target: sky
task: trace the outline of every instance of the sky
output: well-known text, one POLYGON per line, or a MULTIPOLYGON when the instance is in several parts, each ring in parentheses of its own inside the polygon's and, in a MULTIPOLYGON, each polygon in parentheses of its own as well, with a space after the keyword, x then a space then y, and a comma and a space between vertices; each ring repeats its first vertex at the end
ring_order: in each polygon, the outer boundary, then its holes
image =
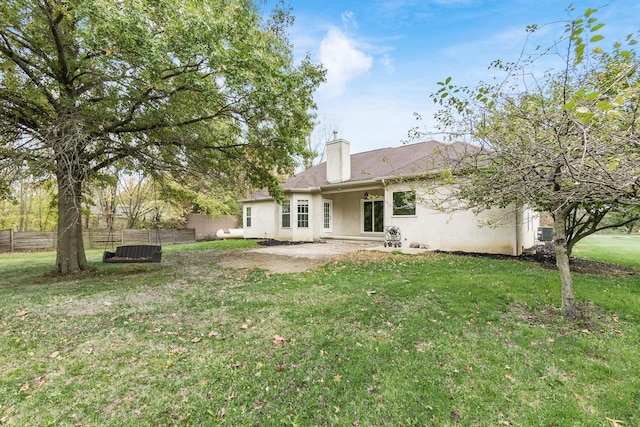
MULTIPOLYGON (((602 30, 604 47, 611 46, 616 41, 623 41, 626 35, 640 31, 640 3, 636 0, 573 0, 575 11, 571 16, 567 10, 570 0, 321 0, 284 0, 291 8, 295 21, 289 36, 297 61, 309 54, 313 62, 322 64, 327 71, 327 80, 315 94, 317 120, 321 123, 313 138, 317 140, 332 139, 332 131, 336 131, 338 137, 350 141, 352 153, 403 145, 408 139, 408 132, 416 126, 433 129, 433 115, 437 110, 429 95, 438 90, 438 83, 451 76, 453 84, 473 86, 491 78, 488 67, 493 60, 513 61, 517 59, 525 46, 527 25, 537 24, 539 28, 527 43, 529 47, 537 45, 547 46, 550 40, 564 31, 563 23, 582 14, 589 8, 597 9, 596 18, 605 25, 602 30), (415 112, 423 116, 421 121, 416 121, 415 112)), ((266 8, 273 8, 280 0, 267 0, 266 8)))

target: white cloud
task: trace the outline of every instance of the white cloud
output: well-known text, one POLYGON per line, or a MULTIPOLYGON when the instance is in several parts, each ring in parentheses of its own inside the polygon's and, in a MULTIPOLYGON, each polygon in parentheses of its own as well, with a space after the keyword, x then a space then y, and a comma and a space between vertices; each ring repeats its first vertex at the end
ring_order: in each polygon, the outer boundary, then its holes
POLYGON ((359 49, 358 43, 353 39, 349 37, 342 31, 335 27, 331 27, 327 34, 321 42, 320 47, 320 61, 327 70, 327 79, 321 90, 330 96, 338 96, 343 92, 347 82, 367 72, 371 67, 373 62, 372 58, 359 49))
POLYGON ((380 61, 389 75, 394 74, 395 70, 395 68, 393 62, 391 58, 388 54, 385 53, 381 59, 380 61))
POLYGON ((351 11, 346 11, 341 14, 342 24, 343 22, 343 27, 347 30, 351 29, 356 30, 358 29, 358 25, 356 20, 355 18, 355 14, 351 11))

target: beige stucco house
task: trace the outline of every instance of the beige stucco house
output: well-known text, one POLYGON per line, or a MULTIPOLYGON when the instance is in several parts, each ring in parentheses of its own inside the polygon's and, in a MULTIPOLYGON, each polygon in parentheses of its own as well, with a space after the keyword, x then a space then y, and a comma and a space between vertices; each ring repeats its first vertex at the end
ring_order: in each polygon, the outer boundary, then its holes
POLYGON ((384 242, 384 226, 399 226, 403 247, 413 242, 426 245, 432 250, 476 252, 515 255, 520 255, 524 249, 534 245, 538 226, 538 217, 532 210, 519 207, 486 211, 477 215, 469 211, 444 212, 421 203, 423 190, 419 184, 427 172, 438 172, 432 161, 436 152, 447 146, 443 143, 430 141, 354 154, 350 154, 350 144, 347 140, 339 139, 327 143, 327 161, 290 178, 282 185, 288 201, 279 205, 266 191, 255 193, 242 201, 244 238, 266 238, 295 241, 317 241, 331 239, 367 240, 384 242))

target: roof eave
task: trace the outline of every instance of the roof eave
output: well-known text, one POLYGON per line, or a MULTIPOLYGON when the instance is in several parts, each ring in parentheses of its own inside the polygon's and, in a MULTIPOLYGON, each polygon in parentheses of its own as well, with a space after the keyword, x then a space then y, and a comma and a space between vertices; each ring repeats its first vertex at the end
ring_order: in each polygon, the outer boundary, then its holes
MULTIPOLYGON (((295 188, 289 189, 283 188, 283 192, 286 194, 316 194, 322 192, 321 187, 309 187, 307 188, 295 188)), ((254 198, 249 198, 239 199, 239 202, 244 203, 263 201, 271 201, 275 198, 269 195, 265 196, 261 196, 254 198)))
MULTIPOLYGON (((407 180, 415 180, 433 178, 439 175, 444 169, 439 169, 415 174, 399 175, 389 175, 373 179, 352 181, 346 181, 338 183, 332 183, 318 187, 294 188, 283 189, 285 194, 315 194, 325 192, 368 186, 375 186, 379 185, 384 186, 388 183, 399 182, 407 180)), ((270 196, 263 196, 255 198, 238 200, 242 203, 273 200, 274 198, 270 196)))

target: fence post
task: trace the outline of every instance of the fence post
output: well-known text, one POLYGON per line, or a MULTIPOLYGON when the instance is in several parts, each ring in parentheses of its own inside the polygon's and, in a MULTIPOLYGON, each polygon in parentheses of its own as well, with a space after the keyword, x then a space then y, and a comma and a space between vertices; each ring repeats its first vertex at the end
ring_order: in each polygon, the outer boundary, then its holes
POLYGON ((13 229, 10 229, 9 231, 10 251, 12 254, 14 251, 14 238, 13 229))

